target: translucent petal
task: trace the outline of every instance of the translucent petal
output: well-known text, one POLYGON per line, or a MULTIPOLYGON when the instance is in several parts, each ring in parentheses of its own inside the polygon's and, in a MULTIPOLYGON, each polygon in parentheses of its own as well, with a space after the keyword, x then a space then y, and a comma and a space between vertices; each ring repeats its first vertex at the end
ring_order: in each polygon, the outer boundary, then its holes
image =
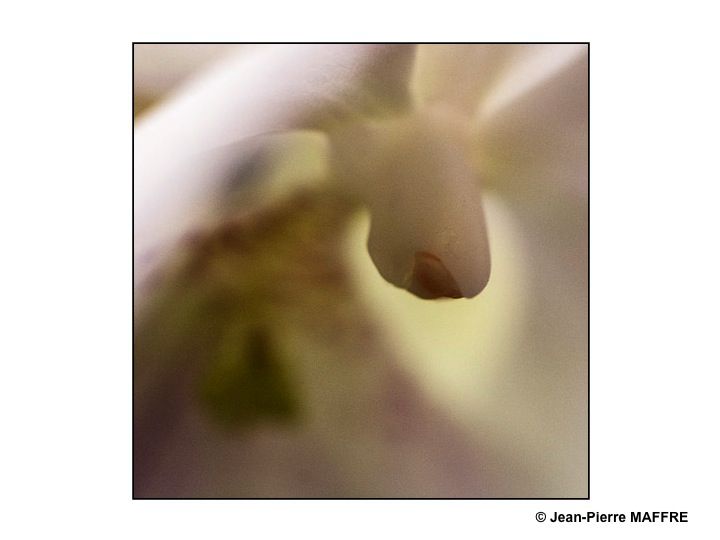
POLYGON ((516 46, 510 45, 422 45, 418 50, 411 87, 416 98, 421 106, 437 103, 451 105, 470 118, 512 56, 516 46))
POLYGON ((587 191, 588 139, 588 70, 587 49, 583 46, 559 45, 542 47, 522 51, 512 69, 505 72, 502 78, 498 80, 478 111, 476 130, 478 166, 487 185, 500 190, 507 196, 524 198, 532 197, 540 192, 552 193, 556 196, 581 196, 587 191))
POLYGON ((356 45, 268 45, 226 60, 216 65, 202 77, 192 81, 170 99, 139 120, 134 134, 136 271, 140 280, 159 263, 173 241, 201 222, 228 184, 228 162, 236 169, 241 166, 237 156, 222 154, 222 148, 231 152, 256 135, 328 124, 349 116, 364 115, 404 106, 407 83, 415 48, 408 46, 356 45))

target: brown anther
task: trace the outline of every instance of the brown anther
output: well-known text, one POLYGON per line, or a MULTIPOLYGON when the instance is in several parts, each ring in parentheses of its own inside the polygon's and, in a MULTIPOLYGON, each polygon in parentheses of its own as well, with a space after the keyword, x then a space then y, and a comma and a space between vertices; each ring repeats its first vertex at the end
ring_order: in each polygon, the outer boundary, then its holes
POLYGON ((430 253, 422 251, 415 252, 415 258, 411 281, 408 290, 423 299, 450 298, 462 298, 463 296, 455 279, 440 259, 436 256, 430 253))

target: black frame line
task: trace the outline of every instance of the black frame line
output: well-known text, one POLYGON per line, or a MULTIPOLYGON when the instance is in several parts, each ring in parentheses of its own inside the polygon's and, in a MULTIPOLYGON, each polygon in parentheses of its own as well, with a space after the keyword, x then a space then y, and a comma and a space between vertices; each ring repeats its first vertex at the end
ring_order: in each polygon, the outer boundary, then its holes
MULTIPOLYGON (((358 498, 352 497, 164 497, 136 497, 134 482, 134 431, 131 427, 131 500, 136 501, 167 500, 199 500, 203 501, 224 500, 380 500, 420 500, 424 501, 443 500, 472 500, 481 501, 504 500, 520 501, 527 500, 545 500, 549 501, 560 500, 590 500, 591 486, 591 428, 591 407, 590 312, 590 170, 591 148, 590 141, 591 135, 590 122, 591 118, 590 107, 590 41, 531 42, 357 42, 172 42, 132 41, 131 108, 132 155, 131 168, 132 179, 131 186, 132 219, 131 261, 134 261, 134 189, 135 185, 134 172, 134 156, 135 98, 134 87, 135 45, 204 45, 208 44, 227 45, 304 44, 334 45, 357 44, 440 44, 507 45, 511 44, 524 45, 571 44, 587 46, 588 60, 588 88, 587 92, 588 104, 588 199, 587 204, 588 266, 588 303, 587 406, 588 410, 587 423, 588 456, 587 473, 587 497, 450 497, 442 498, 420 497, 397 498, 375 497, 358 498)), ((135 402, 134 398, 135 382, 134 362, 135 354, 135 293, 132 285, 132 384, 131 395, 133 424, 135 416, 135 402)), ((134 262, 132 262, 132 283, 135 278, 134 262)))

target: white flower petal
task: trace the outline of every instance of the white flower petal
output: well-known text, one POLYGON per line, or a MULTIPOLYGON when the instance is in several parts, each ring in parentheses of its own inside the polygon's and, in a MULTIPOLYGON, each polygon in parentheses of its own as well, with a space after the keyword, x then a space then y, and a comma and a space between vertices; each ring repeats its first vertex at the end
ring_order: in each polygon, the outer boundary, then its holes
POLYGON ((207 160, 211 153, 262 134, 319 125, 350 115, 365 114, 403 105, 414 50, 412 46, 352 45, 268 45, 218 64, 203 77, 193 81, 166 103, 158 107, 139 121, 135 131, 135 226, 136 274, 138 283, 166 258, 171 242, 202 221, 212 207, 212 201, 227 183, 227 158, 207 160))
POLYGON ((452 106, 470 118, 512 56, 515 45, 476 45, 423 45, 419 47, 411 87, 416 98, 421 106, 439 103, 452 106))
POLYGON ((135 98, 147 101, 155 101, 209 65, 221 58, 230 54, 237 54, 241 51, 253 47, 246 45, 209 44, 204 45, 188 44, 135 44, 133 51, 134 55, 133 70, 133 89, 135 98))
POLYGON ((587 191, 588 137, 588 70, 587 49, 582 46, 558 45, 518 51, 520 57, 512 70, 506 71, 502 79, 496 82, 492 91, 480 108, 477 124, 478 157, 481 174, 487 185, 500 189, 509 197, 522 197, 541 191, 579 196, 587 191))

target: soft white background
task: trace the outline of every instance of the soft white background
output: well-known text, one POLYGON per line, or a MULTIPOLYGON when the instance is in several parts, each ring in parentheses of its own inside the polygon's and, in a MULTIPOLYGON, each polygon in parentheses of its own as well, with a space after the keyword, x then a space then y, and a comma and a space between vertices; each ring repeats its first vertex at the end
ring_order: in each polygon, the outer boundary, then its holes
POLYGON ((2 236, 0 275, 0 363, 0 538, 483 538, 562 537, 705 538, 718 537, 718 393, 719 369, 718 144, 719 106, 717 19, 703 3, 581 2, 406 2, 370 1, 154 2, 96 2, 28 3, 3 9, 0 90, 0 229, 2 236), (385 41, 591 41, 591 284, 592 473, 591 501, 131 501, 131 477, 131 40, 139 41, 385 41), (689 510, 690 524, 567 525, 535 522, 536 511, 548 512, 689 510))

